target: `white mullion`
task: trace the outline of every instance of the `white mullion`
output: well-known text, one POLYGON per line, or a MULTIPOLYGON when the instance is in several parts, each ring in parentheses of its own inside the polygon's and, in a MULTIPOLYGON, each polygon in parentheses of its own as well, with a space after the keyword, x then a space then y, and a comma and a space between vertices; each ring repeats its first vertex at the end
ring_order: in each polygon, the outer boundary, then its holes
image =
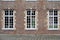
POLYGON ((37 18, 36 11, 34 16, 36 17, 34 18, 35 24, 35 28, 38 28, 36 27, 37 23, 37 18))
POLYGON ((32 29, 32 9, 30 10, 31 12, 30 16, 31 15, 30 17, 31 21, 30 20, 31 24, 30 22, 31 25, 30 25, 32 29))
POLYGON ((8 10, 8 28, 10 28, 10 10, 8 10))
POLYGON ((28 25, 27 20, 28 22, 27 18, 28 19, 27 17, 31 16, 29 15, 27 15, 27 10, 26 12, 26 26, 27 24, 26 28, 28 28, 27 25, 28 27, 27 23, 28 25))
POLYGON ((15 14, 16 12, 17 11, 13 10, 13 16, 12 14, 13 18, 13 28, 16 29, 15 26, 16 22, 15 24, 16 21, 15 16, 16 18, 15 14))
POLYGON ((58 29, 59 27, 59 12, 58 14, 58 29))
POLYGON ((48 29, 50 28, 49 19, 49 15, 50 17, 49 13, 50 13, 48 10, 48 29))
POLYGON ((5 16, 6 16, 4 11, 3 17, 4 23, 3 21, 4 25, 3 27, 5 28, 5 16))
MULTIPOLYGON (((27 22, 28 20, 27 20, 28 19, 27 17, 29 17, 29 15, 26 14, 27 16, 26 17, 27 18, 26 20, 26 23, 27 23, 26 25, 29 26, 29 25, 27 25, 27 24, 30 24, 27 22)), ((28 28, 28 27, 27 28, 28 28)))
POLYGON ((53 30, 54 28, 54 8, 53 10, 53 30))
MULTIPOLYGON (((13 17, 13 25, 15 25, 14 23, 15 21, 15 13, 12 13, 14 14, 9 16, 12 17, 13 17)), ((14 26, 12 27, 15 28, 14 26)))

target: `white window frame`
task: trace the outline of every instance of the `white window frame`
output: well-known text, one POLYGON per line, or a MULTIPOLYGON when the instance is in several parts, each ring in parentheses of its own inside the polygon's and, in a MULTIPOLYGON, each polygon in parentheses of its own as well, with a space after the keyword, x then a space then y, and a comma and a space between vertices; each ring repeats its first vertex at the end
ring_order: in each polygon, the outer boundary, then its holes
POLYGON ((28 1, 38 1, 36 0, 25 0, 28 1))
POLYGON ((16 1, 14 0, 1 0, 4 1, 16 1))
MULTIPOLYGON (((25 30, 38 30, 37 25, 38 27, 37 20, 38 22, 37 16, 38 18, 38 13, 39 12, 35 11, 35 28, 30 27, 32 28, 27 28, 27 11, 23 12, 25 13, 25 18, 24 16, 25 20, 24 18, 25 24, 24 23, 25 26, 25 30)), ((30 9, 32 9, 31 7, 30 9)))
POLYGON ((46 0, 49 1, 60 1, 60 0, 46 0))
MULTIPOLYGON (((59 13, 58 16, 58 28, 49 28, 49 19, 50 15, 49 17, 49 11, 46 13, 48 14, 47 19, 48 17, 48 30, 59 30, 59 13)), ((54 10, 56 9, 51 9, 53 10, 53 14, 54 14, 54 10)), ((54 16, 53 19, 54 21, 54 16)), ((54 27, 54 22, 53 25, 54 27)))
POLYGON ((3 25, 2 30, 16 30, 15 25, 15 21, 16 21, 15 17, 17 17, 15 15, 16 11, 14 9, 13 14, 13 28, 5 28, 5 11, 3 9, 2 14, 3 14, 2 19, 3 17, 2 22, 3 22, 2 25, 2 27, 3 25))

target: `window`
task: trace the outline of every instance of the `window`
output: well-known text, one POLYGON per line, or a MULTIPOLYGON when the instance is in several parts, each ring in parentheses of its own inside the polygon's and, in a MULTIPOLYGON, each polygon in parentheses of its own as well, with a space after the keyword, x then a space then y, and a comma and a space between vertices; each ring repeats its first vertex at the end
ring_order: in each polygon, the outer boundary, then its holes
POLYGON ((28 1, 38 1, 36 0, 25 0, 28 1))
POLYGON ((58 28, 58 10, 49 10, 49 29, 53 30, 57 30, 58 28))
POLYGON ((60 1, 60 0, 47 0, 50 1, 60 1))
POLYGON ((12 9, 5 9, 4 11, 4 15, 3 19, 4 27, 3 29, 10 29, 8 30, 12 29, 15 29, 14 24, 15 23, 14 20, 14 10, 12 9))
POLYGON ((28 10, 27 11, 27 28, 35 28, 35 11, 33 9, 32 11, 28 10), (32 12, 32 13, 31 14, 31 12, 32 12))
POLYGON ((4 1, 16 1, 14 0, 1 0, 4 1))
POLYGON ((27 9, 26 12, 27 10, 26 15, 26 29, 30 30, 34 30, 38 28, 36 27, 37 25, 37 15, 35 14, 37 14, 35 9, 27 9))

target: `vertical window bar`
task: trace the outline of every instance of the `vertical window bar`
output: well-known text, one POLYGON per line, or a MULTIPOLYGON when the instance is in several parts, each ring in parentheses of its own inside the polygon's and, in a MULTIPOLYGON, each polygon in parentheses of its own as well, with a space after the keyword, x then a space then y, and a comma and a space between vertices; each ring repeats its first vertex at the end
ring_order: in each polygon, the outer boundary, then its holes
POLYGON ((54 28, 54 9, 53 11, 53 30, 54 28))
POLYGON ((30 15, 31 19, 30 17, 31 20, 31 24, 30 22, 31 26, 32 29, 32 9, 30 10, 31 12, 31 17, 30 15))

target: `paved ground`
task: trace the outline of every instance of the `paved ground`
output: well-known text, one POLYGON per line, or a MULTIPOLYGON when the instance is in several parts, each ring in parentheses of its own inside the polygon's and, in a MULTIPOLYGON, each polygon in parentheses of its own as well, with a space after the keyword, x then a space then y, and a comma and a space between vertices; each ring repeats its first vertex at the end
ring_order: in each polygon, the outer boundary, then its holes
POLYGON ((60 35, 38 35, 28 34, 30 35, 24 34, 18 34, 14 35, 10 34, 0 34, 0 40, 60 40, 60 35))

